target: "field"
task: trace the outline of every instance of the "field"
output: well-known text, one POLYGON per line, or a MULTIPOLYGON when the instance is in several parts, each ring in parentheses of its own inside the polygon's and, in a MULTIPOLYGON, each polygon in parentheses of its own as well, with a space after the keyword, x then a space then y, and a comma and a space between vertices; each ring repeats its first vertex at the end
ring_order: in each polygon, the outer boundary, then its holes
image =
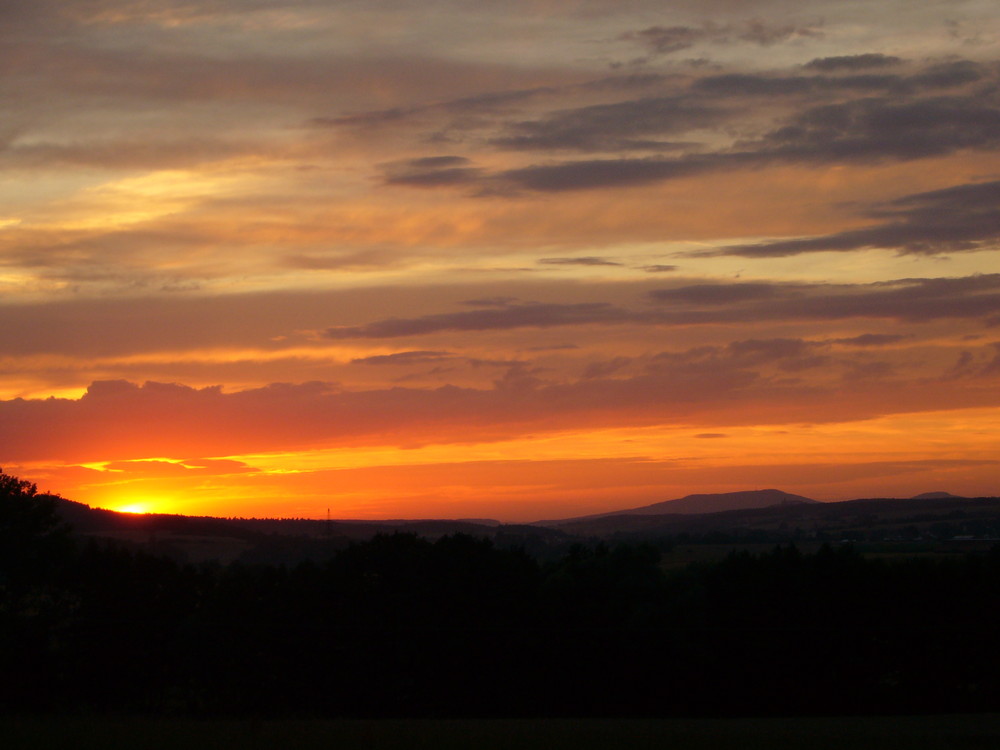
POLYGON ((191 720, 97 717, 0 718, 0 733, 8 750, 26 748, 118 750, 182 748, 193 750, 238 747, 242 750, 285 747, 307 750, 322 748, 376 748, 380 750, 472 748, 476 750, 510 749, 583 750, 587 748, 664 748, 701 750, 809 748, 815 750, 850 748, 854 750, 974 749, 1000 747, 1000 714, 980 715, 891 717, 850 717, 738 719, 609 720, 592 719, 486 720, 327 720, 277 721, 191 720))
MULTIPOLYGON (((926 558, 936 560, 951 559, 961 559, 970 554, 986 554, 996 542, 992 540, 981 540, 961 542, 927 540, 915 542, 866 542, 850 543, 850 547, 856 552, 869 559, 900 560, 916 558, 926 558)), ((776 542, 755 542, 751 543, 723 543, 679 544, 661 558, 661 568, 667 571, 682 569, 690 564, 718 562, 732 553, 747 552, 754 555, 768 554, 780 544, 776 542)), ((817 541, 797 542, 793 545, 804 554, 815 554, 825 543, 817 541)), ((831 546, 838 547, 841 543, 835 542, 831 546)))

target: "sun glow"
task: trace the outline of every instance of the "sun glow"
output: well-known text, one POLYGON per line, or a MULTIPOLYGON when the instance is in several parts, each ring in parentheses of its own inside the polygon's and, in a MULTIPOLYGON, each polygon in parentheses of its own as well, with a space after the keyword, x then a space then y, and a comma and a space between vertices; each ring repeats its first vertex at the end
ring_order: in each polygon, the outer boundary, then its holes
POLYGON ((137 485, 149 483, 143 480, 133 480, 114 487, 109 491, 107 486, 96 486, 94 494, 88 498, 86 493, 80 493, 91 506, 116 512, 140 515, 154 513, 174 513, 177 503, 168 491, 161 491, 157 488, 148 491, 137 485))

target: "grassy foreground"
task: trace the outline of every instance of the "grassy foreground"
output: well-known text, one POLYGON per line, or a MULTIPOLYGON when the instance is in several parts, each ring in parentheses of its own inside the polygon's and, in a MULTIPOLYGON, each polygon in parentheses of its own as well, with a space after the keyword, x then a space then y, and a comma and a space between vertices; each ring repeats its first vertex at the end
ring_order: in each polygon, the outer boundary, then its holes
POLYGON ((7 750, 26 748, 123 750, 181 748, 188 750, 235 748, 246 750, 281 747, 309 750, 313 748, 371 748, 379 750, 426 748, 445 750, 449 748, 579 750, 587 748, 639 748, 773 750, 788 748, 874 750, 972 749, 1000 747, 1000 714, 944 716, 629 720, 575 719, 497 720, 205 720, 122 717, 0 717, 0 735, 7 750))

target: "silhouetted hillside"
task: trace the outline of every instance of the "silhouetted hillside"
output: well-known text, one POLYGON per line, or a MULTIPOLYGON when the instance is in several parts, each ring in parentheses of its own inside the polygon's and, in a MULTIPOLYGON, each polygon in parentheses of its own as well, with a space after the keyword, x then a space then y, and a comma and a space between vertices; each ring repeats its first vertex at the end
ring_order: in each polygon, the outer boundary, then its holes
POLYGON ((705 514, 737 510, 744 510, 790 504, 807 503, 819 503, 815 500, 775 489, 708 494, 693 494, 681 498, 664 501, 640 507, 584 516, 535 522, 539 525, 555 528, 573 525, 598 519, 621 516, 638 516, 685 515, 705 514))
POLYGON ((475 521, 442 519, 369 521, 294 519, 260 519, 203 517, 172 514, 133 514, 93 508, 83 504, 53 496, 57 514, 78 536, 109 539, 188 562, 200 562, 209 560, 293 564, 306 559, 324 559, 355 542, 368 540, 379 534, 410 533, 432 540, 448 535, 463 534, 495 541, 500 545, 520 547, 540 557, 546 557, 551 548, 561 549, 569 535, 557 530, 520 524, 500 524, 493 520, 475 521))
POLYGON ((965 498, 947 497, 922 499, 863 499, 830 503, 789 503, 764 507, 699 514, 630 515, 622 514, 551 522, 555 528, 568 534, 590 538, 620 539, 629 538, 712 538, 716 541, 748 540, 779 543, 808 540, 911 540, 930 537, 940 540, 962 535, 989 538, 1000 537, 1000 498, 965 498))

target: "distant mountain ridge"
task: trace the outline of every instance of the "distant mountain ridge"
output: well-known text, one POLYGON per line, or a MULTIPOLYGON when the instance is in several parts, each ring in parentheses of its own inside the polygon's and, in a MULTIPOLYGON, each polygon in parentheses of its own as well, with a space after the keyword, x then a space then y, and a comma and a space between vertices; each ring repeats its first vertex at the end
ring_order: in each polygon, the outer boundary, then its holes
POLYGON ((814 504, 820 502, 804 496, 789 493, 775 489, 758 490, 708 494, 694 494, 679 498, 660 502, 640 507, 554 521, 537 522, 541 525, 557 525, 622 515, 635 516, 649 516, 673 514, 686 515, 694 515, 739 510, 746 510, 786 504, 814 504))

